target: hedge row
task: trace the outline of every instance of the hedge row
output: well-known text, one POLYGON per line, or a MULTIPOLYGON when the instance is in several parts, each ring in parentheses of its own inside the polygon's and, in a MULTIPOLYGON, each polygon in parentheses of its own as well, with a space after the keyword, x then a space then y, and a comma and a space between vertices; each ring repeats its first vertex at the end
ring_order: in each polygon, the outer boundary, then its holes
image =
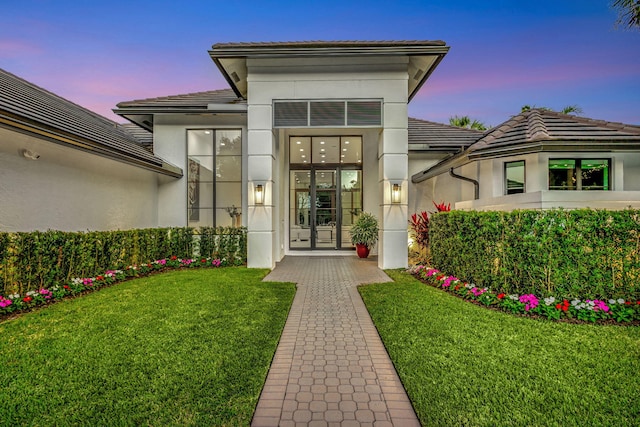
POLYGON ((242 228, 204 227, 199 229, 187 228, 162 228, 119 231, 81 232, 67 232, 57 231, 8 233, 0 232, 0 294, 24 293, 68 281, 76 277, 90 277, 109 269, 119 269, 173 256, 185 258, 210 257, 224 259, 233 264, 246 263, 246 229, 242 228))
POLYGON ((640 300, 640 210, 612 211, 581 209, 570 211, 562 210, 495 212, 455 211, 433 215, 430 224, 430 246, 434 267, 479 286, 510 294, 554 295, 564 298, 585 298, 640 300))

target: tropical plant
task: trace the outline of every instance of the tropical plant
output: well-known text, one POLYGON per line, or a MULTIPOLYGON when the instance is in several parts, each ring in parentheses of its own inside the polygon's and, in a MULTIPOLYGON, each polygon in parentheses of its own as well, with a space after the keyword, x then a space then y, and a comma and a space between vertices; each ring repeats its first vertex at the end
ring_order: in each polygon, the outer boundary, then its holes
POLYGON ((612 7, 618 11, 618 18, 616 22, 617 25, 623 25, 629 28, 640 28, 640 0, 613 0, 612 7))
POLYGON ((449 124, 452 126, 483 131, 487 130, 487 126, 483 123, 477 120, 473 120, 468 116, 455 116, 449 118, 449 124))
POLYGON ((528 105, 528 104, 521 107, 521 112, 528 111, 532 109, 547 110, 545 111, 559 112, 563 114, 572 114, 579 115, 583 114, 583 110, 580 106, 576 105, 568 105, 557 111, 547 107, 538 107, 534 105, 528 105))
MULTIPOLYGON (((428 211, 423 211, 419 213, 415 213, 411 215, 410 226, 414 236, 414 241, 423 251, 427 249, 429 245, 429 224, 430 220, 428 211)), ((432 202, 436 208, 437 212, 449 212, 451 209, 451 205, 443 202, 438 203, 432 202)))
POLYGON ((377 242, 379 230, 377 217, 367 212, 362 212, 358 217, 352 226, 350 231, 352 244, 359 244, 364 245, 370 248, 377 242))

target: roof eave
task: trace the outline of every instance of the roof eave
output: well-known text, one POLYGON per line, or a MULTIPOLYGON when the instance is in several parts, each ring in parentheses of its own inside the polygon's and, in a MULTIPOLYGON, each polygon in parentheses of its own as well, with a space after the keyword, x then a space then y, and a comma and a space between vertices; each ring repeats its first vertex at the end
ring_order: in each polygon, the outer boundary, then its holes
POLYGON ((182 169, 168 163, 161 159, 156 157, 157 162, 151 162, 142 158, 118 151, 109 148, 91 141, 71 135, 65 134, 47 127, 14 119, 4 116, 0 116, 0 126, 10 130, 18 132, 41 139, 44 139, 57 144, 76 149, 110 159, 176 178, 180 178, 184 175, 182 169))
POLYGON ((394 46, 320 47, 243 47, 239 46, 229 47, 222 46, 214 47, 208 51, 210 56, 236 95, 246 100, 247 95, 240 90, 228 71, 222 63, 219 58, 227 59, 232 58, 244 59, 245 63, 247 58, 266 58, 287 57, 291 58, 335 56, 436 56, 436 59, 429 69, 425 72, 416 86, 408 95, 409 101, 413 98, 449 51, 449 47, 444 42, 431 45, 401 46, 394 46))
POLYGON ((452 168, 456 168, 466 164, 470 161, 465 151, 454 155, 451 157, 444 159, 435 165, 413 175, 412 174, 411 181, 413 183, 418 183, 447 172, 452 168))

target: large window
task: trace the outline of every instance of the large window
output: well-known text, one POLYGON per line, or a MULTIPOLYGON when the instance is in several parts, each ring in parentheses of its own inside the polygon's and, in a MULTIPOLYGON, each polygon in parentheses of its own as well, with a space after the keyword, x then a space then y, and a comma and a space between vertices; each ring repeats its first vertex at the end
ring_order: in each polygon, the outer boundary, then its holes
POLYGON ((549 159, 549 190, 610 190, 610 159, 549 159))
POLYGON ((519 161, 507 162, 505 164, 505 194, 510 194, 525 193, 525 161, 523 160, 519 161))
POLYGON ((239 226, 241 222, 242 145, 241 130, 226 130, 200 129, 187 131, 188 162, 187 181, 187 213, 189 226, 239 226))

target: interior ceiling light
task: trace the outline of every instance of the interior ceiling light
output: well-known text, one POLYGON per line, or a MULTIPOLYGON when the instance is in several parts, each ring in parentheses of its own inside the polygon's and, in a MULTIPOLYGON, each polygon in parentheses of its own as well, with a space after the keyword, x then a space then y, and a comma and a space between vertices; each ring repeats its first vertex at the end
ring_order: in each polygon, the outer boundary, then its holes
POLYGON ((300 145, 301 143, 301 141, 297 141, 296 144, 300 145))
POLYGON ((305 150, 302 148, 300 148, 300 151, 302 152, 305 150))
POLYGON ((320 141, 320 144, 325 144, 325 141, 320 141))
POLYGON ((347 148, 343 148, 343 151, 347 151, 347 148))
POLYGON ((211 135, 211 131, 205 131, 205 134, 209 135, 210 133, 211 135))
POLYGON ((349 143, 348 139, 346 142, 345 140, 345 144, 349 144, 349 143))

